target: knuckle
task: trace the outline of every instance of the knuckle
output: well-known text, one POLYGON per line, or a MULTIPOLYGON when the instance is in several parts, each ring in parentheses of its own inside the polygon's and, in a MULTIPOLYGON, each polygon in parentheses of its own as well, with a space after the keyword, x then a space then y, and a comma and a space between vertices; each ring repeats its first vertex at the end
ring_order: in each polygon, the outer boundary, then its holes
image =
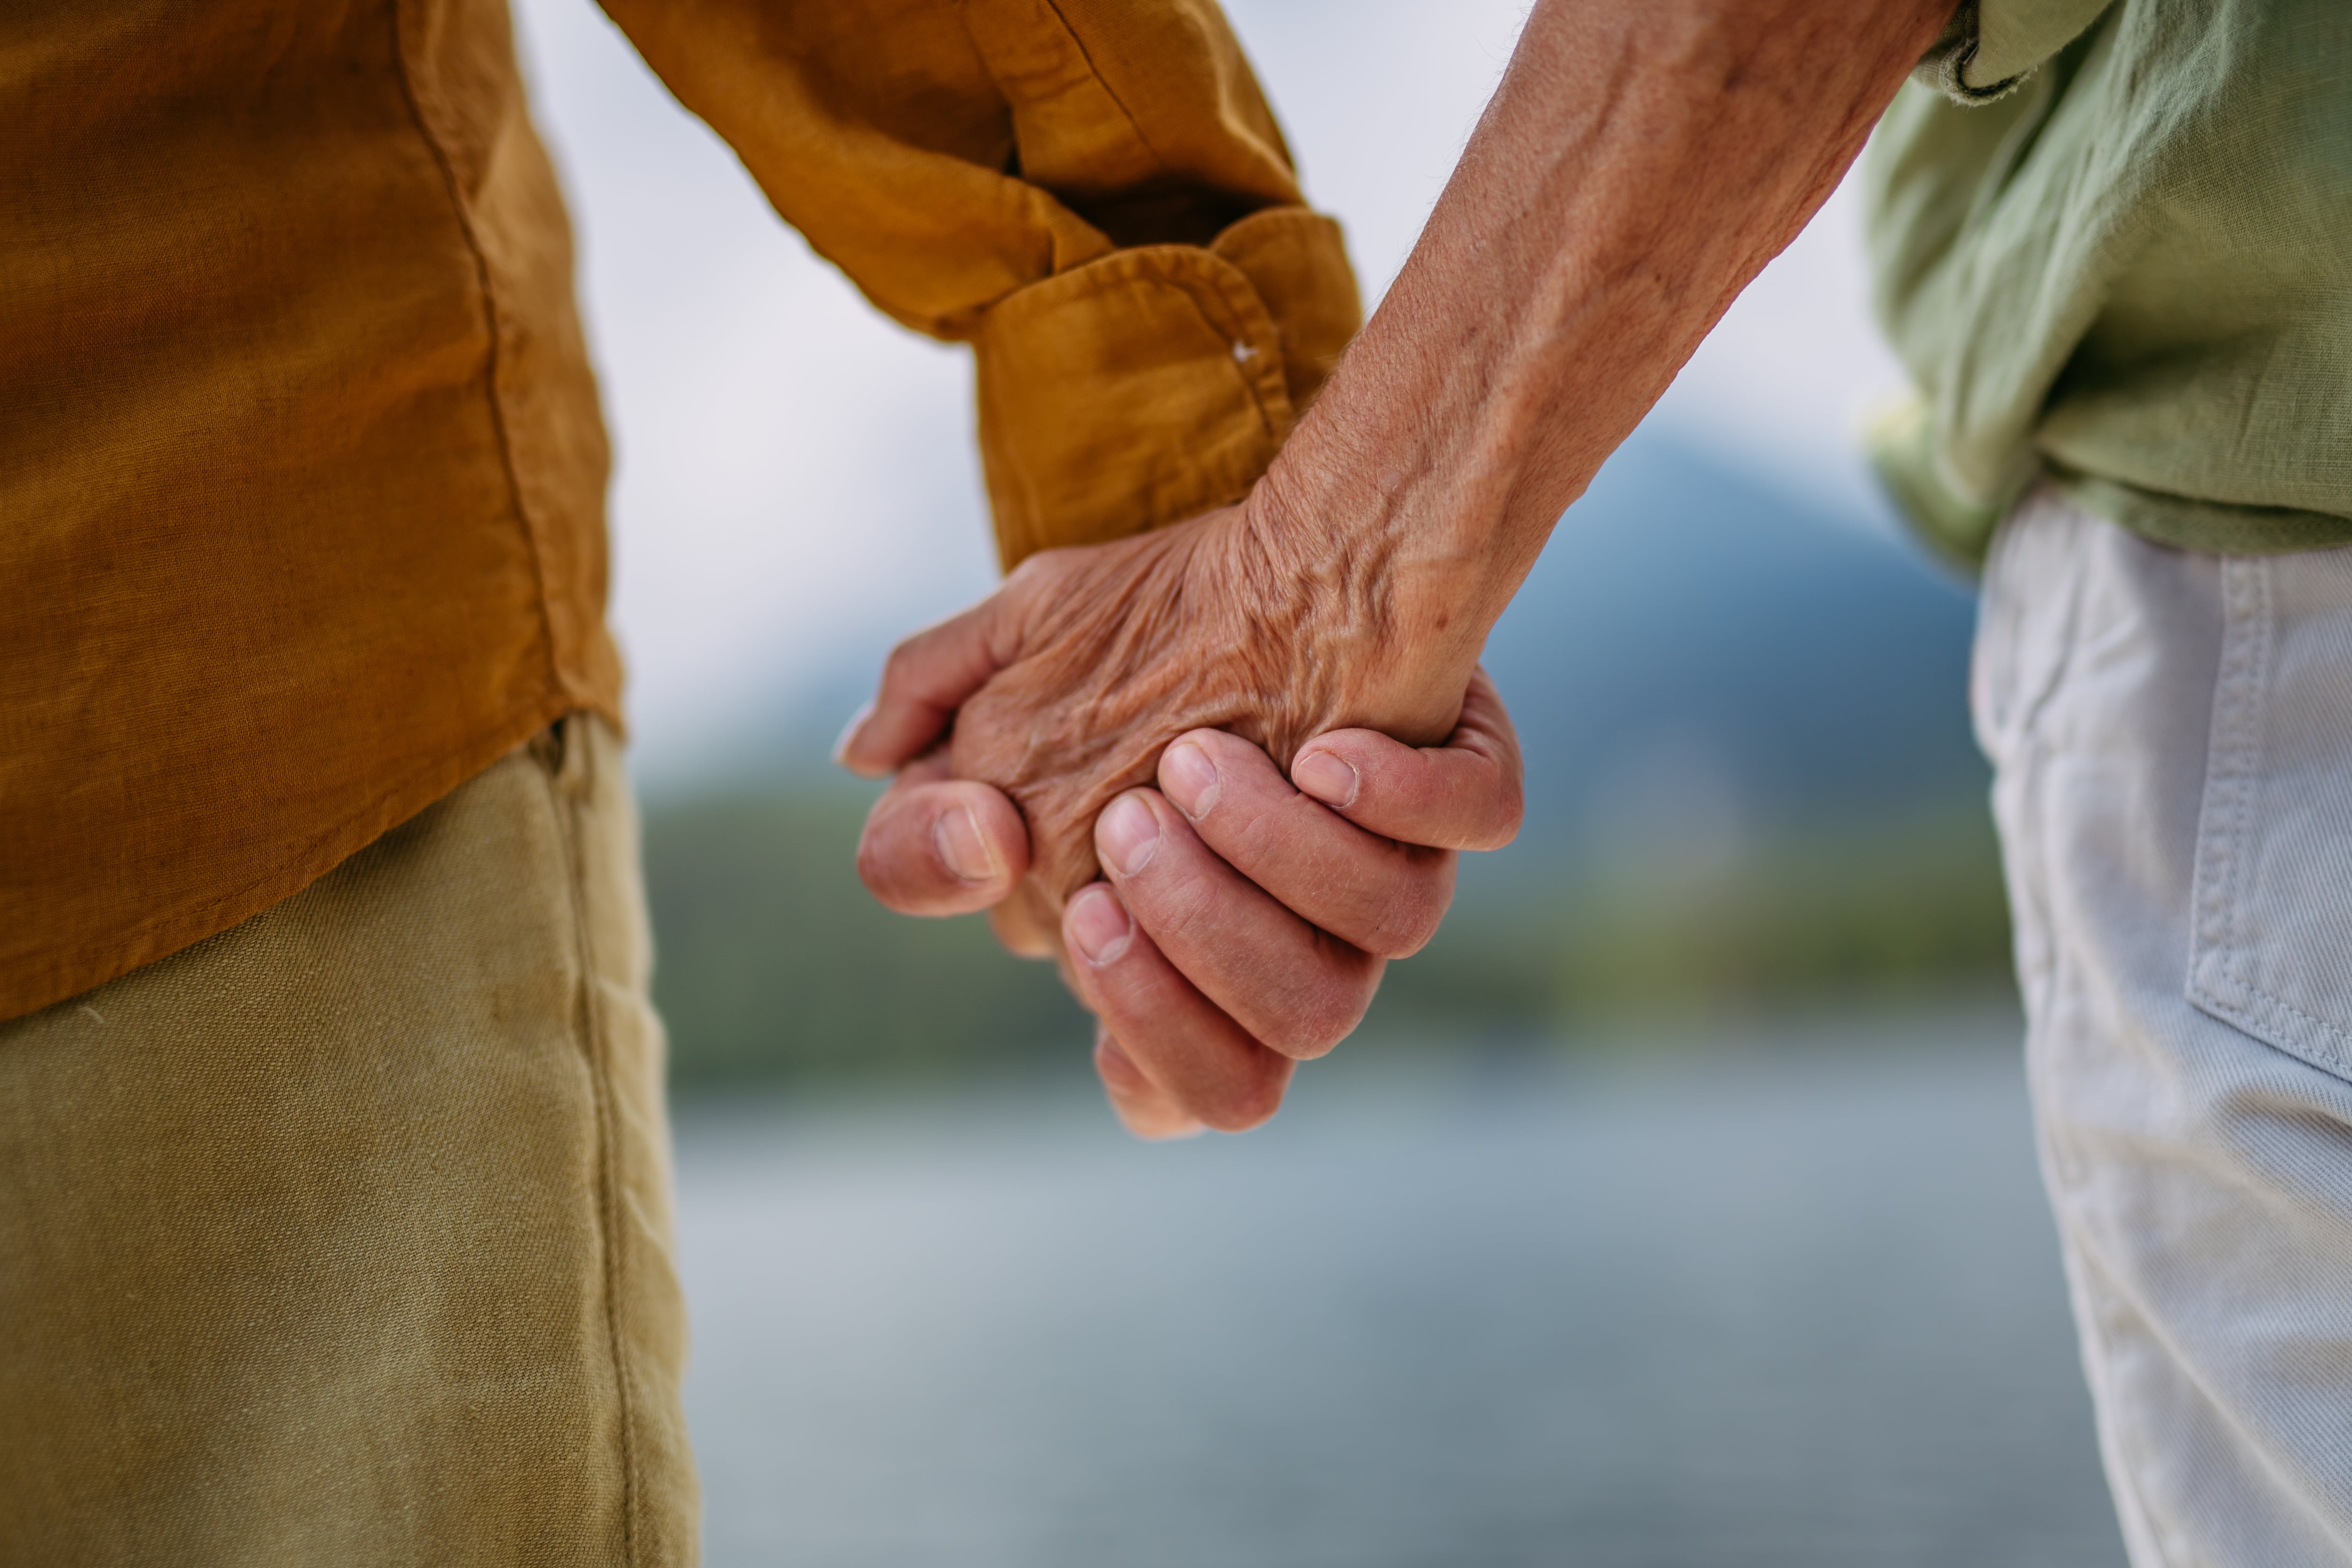
POLYGON ((1465 823, 1457 837, 1458 847, 1466 850, 1486 851, 1504 847, 1517 836, 1525 810, 1524 784, 1517 769, 1497 768, 1485 787, 1483 797, 1475 800, 1466 809, 1457 805, 1453 815, 1465 823))
POLYGON ((1133 884, 1132 898, 1139 920, 1144 920, 1155 934, 1180 947, 1215 946, 1219 904, 1216 889, 1201 877, 1179 875, 1152 879, 1152 885, 1133 884))
POLYGON ((1036 900, 1018 887, 1011 898, 989 910, 989 924, 997 941, 1012 956, 1038 960, 1056 959, 1061 954, 1059 928, 1048 913, 1039 910, 1036 900))
POLYGON ((1366 951, 1383 960, 1398 960, 1412 957, 1426 946, 1437 929, 1438 918, 1418 912, 1405 913, 1385 911, 1381 923, 1360 944, 1366 951))
POLYGON ((1240 777, 1256 784, 1282 780, 1282 771, 1276 766, 1265 747, 1229 730, 1205 727, 1193 729, 1185 737, 1207 750, 1216 759, 1221 770, 1230 770, 1240 777))
POLYGON ((1368 1006, 1373 990, 1362 967, 1350 972, 1328 974, 1306 988, 1284 1012, 1267 1044, 1280 1054, 1295 1060, 1313 1059, 1327 1054, 1352 1032, 1368 1006))
POLYGON ((1070 598, 1085 571, 1088 546, 1063 546, 1035 551, 1024 558, 1008 573, 992 601, 1000 612, 999 627, 1011 632, 1027 623, 1030 617, 1070 598))
POLYGON ((1065 546, 1037 550, 1027 555, 1007 574, 1005 586, 1029 589, 1068 570, 1074 555, 1073 548, 1065 546))
POLYGON ((1438 878, 1423 873, 1384 902, 1370 933, 1359 945, 1381 959, 1398 959, 1411 956, 1426 945, 1440 927, 1450 905, 1450 887, 1441 886, 1438 878))
POLYGON ((1392 933, 1383 933, 1383 939, 1370 950, 1384 960, 1401 960, 1413 957, 1425 948, 1438 929, 1438 921, 1433 918, 1392 933))
POLYGON ((1214 847, 1222 858, 1244 874, 1271 863, 1287 841, 1280 812, 1268 809, 1262 804, 1244 799, 1218 814, 1213 828, 1214 847))
POLYGON ((902 690, 913 682, 915 668, 921 656, 919 635, 898 641, 885 658, 880 685, 885 690, 896 692, 902 690))
POLYGON ((1248 1131, 1267 1122, 1279 1110, 1286 1089, 1286 1079, 1277 1071, 1263 1071, 1222 1087, 1210 1097, 1208 1103, 1192 1108, 1194 1115, 1206 1125, 1217 1131, 1230 1133, 1248 1131))
POLYGON ((877 805, 860 834, 854 860, 860 881, 879 903, 897 913, 920 916, 940 914, 980 906, 974 900, 987 900, 995 884, 968 885, 953 880, 940 862, 924 814, 909 802, 887 799, 877 805))
POLYGON ((1409 956, 1429 942, 1451 904, 1453 852, 1403 847, 1383 865, 1377 881, 1355 889, 1344 910, 1324 930, 1364 957, 1380 961, 1409 956))
POLYGON ((1514 768, 1505 776, 1491 822, 1488 847, 1498 848, 1511 842, 1517 836, 1523 823, 1525 808, 1524 784, 1517 771, 1514 768))
POLYGON ((1115 1095, 1139 1100, 1150 1098, 1155 1092, 1152 1084, 1122 1051, 1098 1043, 1095 1054, 1097 1070, 1108 1090, 1115 1095))

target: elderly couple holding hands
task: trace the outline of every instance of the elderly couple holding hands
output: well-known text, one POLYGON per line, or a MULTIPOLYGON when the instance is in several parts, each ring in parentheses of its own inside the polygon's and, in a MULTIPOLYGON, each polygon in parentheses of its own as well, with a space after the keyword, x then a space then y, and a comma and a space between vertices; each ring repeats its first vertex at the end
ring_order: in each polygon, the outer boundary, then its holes
MULTIPOLYGON (((780 213, 895 320, 974 348, 982 461, 1008 581, 986 603, 901 645, 840 757, 893 783, 867 822, 860 869, 885 904, 918 914, 988 910, 1008 947, 1051 956, 1100 1023, 1094 1060, 1120 1119, 1150 1138, 1258 1123, 1444 915, 1457 851, 1505 843, 1519 816, 1518 755, 1480 648, 1558 521, 1741 289, 1807 221, 1864 147, 1879 311, 1918 395, 1877 432, 1880 471, 1926 534, 1986 574, 1973 696, 2009 865, 2042 1151, 2126 1544, 2139 1567, 2352 1562, 2352 9, 2321 0, 1540 0, 1407 266, 1365 324, 1336 226, 1307 206, 1278 128, 1213 0, 605 0, 646 63, 734 148, 780 213)), ((698 1550, 657 1025, 605 596, 604 446, 554 173, 530 126, 503 0, 79 2, 0 18, 0 1560, 58 1563, 688 1563, 698 1550)))

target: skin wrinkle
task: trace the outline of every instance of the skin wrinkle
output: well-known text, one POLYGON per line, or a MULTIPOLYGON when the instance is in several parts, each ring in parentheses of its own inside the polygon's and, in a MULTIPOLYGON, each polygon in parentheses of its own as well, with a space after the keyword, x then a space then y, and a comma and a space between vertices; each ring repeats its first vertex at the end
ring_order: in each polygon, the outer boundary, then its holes
MULTIPOLYGON (((1248 1037, 1223 1013, 1178 1015, 1178 1038, 1143 1037, 1128 1058, 1150 1085, 1173 1098, 1192 1118, 1222 1131, 1240 1131, 1265 1120, 1278 1106, 1293 1065, 1248 1037)), ((1190 992, 1193 988, 1144 942, 1130 959, 1098 970, 1087 965, 1079 992, 1115 1032, 1121 1018, 1151 1014, 1175 992, 1190 992)))
POLYGON ((1433 862, 1427 868, 1442 876, 1441 883, 1425 874, 1402 883, 1395 892, 1374 902, 1359 916, 1369 915, 1371 924, 1355 944, 1382 959, 1408 958, 1426 944, 1442 921, 1446 897, 1450 896, 1453 861, 1440 852, 1422 850, 1417 858, 1433 862))
MULTIPOLYGON (((1315 927, 1295 927, 1260 945, 1247 984, 1203 987, 1207 993, 1254 1037, 1286 1057, 1302 1059, 1323 1054, 1350 1031, 1368 1005, 1381 961, 1315 927)), ((1218 941, 1225 930, 1220 875, 1184 876, 1177 869, 1182 859, 1206 853, 1206 845, 1192 844, 1179 849, 1166 869, 1178 875, 1154 877, 1155 890, 1137 889, 1129 898, 1150 900, 1158 942, 1175 960, 1183 949, 1218 941)))
MULTIPOLYGON (((1003 669, 960 713, 949 753, 955 775, 992 783, 1012 796, 1033 825, 1086 825, 1121 791, 1151 781, 1165 745, 1191 729, 1228 729, 1285 759, 1316 733, 1353 724, 1347 651, 1379 647, 1386 617, 1361 609, 1332 615, 1324 608, 1379 580, 1377 574, 1288 575, 1237 510, 1208 518, 1240 535, 1214 541, 1197 524, 1141 537, 1108 563, 1092 552, 1046 552, 1024 564, 1022 588, 1039 607, 1022 643, 1042 648, 1003 669), (1332 626, 1343 657, 1295 647, 1272 628, 1311 624, 1332 626)), ((1053 908, 1096 875, 1090 832, 1077 839, 1038 833, 1034 874, 1053 908)))
POLYGON ((1249 876, 1280 902, 1354 948, 1392 959, 1417 950, 1439 920, 1452 882, 1453 858, 1448 852, 1391 842, 1336 819, 1311 797, 1295 792, 1261 752, 1225 734, 1213 731, 1190 734, 1184 743, 1225 756, 1234 774, 1228 781, 1221 765, 1217 800, 1192 824, 1203 845, 1236 868, 1252 868, 1249 876))
MULTIPOLYGON (((1064 963, 1066 979, 1104 1022, 1097 1049, 1114 1106, 1132 1132, 1157 1139, 1199 1130, 1198 1111, 1219 1117, 1211 1101, 1189 1098, 1199 1050, 1225 1059, 1248 1035, 1210 996, 1255 995, 1291 952, 1304 947, 1306 963, 1345 948, 1319 946, 1308 925, 1349 941, 1355 924, 1332 900, 1351 894, 1377 902, 1397 879, 1348 847, 1373 846, 1382 829, 1413 839, 1431 834, 1456 847, 1494 847, 1512 837, 1518 808, 1515 738, 1489 683, 1481 675, 1471 682, 1461 727, 1439 751, 1415 753, 1370 731, 1338 732, 1318 741, 1323 750, 1360 758, 1372 820, 1350 824, 1322 811, 1283 779, 1261 750, 1218 731, 1190 731, 1185 740, 1221 758, 1218 802, 1192 843, 1179 817, 1166 828, 1176 838, 1175 857, 1206 847, 1272 895, 1273 904, 1247 896, 1224 910, 1213 932, 1214 951, 1161 950, 1155 942, 1154 886, 1163 875, 1219 877, 1223 869, 1211 861, 1188 868, 1154 860, 1151 874, 1119 879, 1138 935, 1108 968, 1064 963), (1232 803, 1286 802, 1306 814, 1282 839, 1279 860, 1256 859, 1223 826, 1232 824, 1232 803), (1478 791, 1493 799, 1482 823, 1445 825, 1444 808, 1431 820, 1432 802, 1460 788, 1467 761, 1469 776, 1494 775, 1478 791), (1112 1076, 1139 1059, 1153 1059, 1156 1088, 1139 1090, 1131 1074, 1112 1076)), ((1319 1054, 1349 1029, 1376 986, 1383 968, 1360 953, 1349 961, 1354 972, 1328 976, 1314 1016, 1271 1025, 1244 1007, 1267 1039, 1300 1055, 1319 1054)), ((1425 880, 1403 882, 1427 897, 1431 925, 1444 906, 1454 859, 1444 851, 1392 847, 1425 880)), ((1243 1049, 1239 1068, 1265 1079, 1260 1115, 1278 1103, 1292 1061, 1260 1045, 1243 1049)))
MULTIPOLYGON (((1452 773, 1456 788, 1468 758, 1472 773, 1507 774, 1507 785, 1492 791, 1496 818, 1446 834, 1452 839, 1490 847, 1510 838, 1517 813, 1516 743, 1490 685, 1481 677, 1469 689, 1463 725, 1442 750, 1417 754, 1364 731, 1331 735, 1318 743, 1336 753, 1355 752, 1372 767, 1367 784, 1376 822, 1344 824, 1291 790, 1261 751, 1226 734, 1199 731, 1186 740, 1222 758, 1218 802, 1197 833, 1202 845, 1226 858, 1304 921, 1346 942, 1356 935, 1357 922, 1330 901, 1354 895, 1391 909, 1419 897, 1431 928, 1443 911, 1454 863, 1444 851, 1385 847, 1412 868, 1402 880, 1351 850, 1381 826, 1412 838, 1427 830, 1427 805, 1412 797, 1454 793, 1425 769, 1452 773), (1275 857, 1255 854, 1246 838, 1263 819, 1280 818, 1287 807, 1304 813, 1280 838, 1275 857), (1235 824, 1236 805, 1250 821, 1235 824)), ((1174 934, 1154 917, 1152 877, 1123 879, 1123 889, 1143 933, 1134 951, 1148 972, 1143 983, 1082 990, 1115 1034, 1132 1030, 1149 1047, 1164 1051, 1199 1024, 1168 1023, 1213 998, 1255 997, 1278 983, 1266 977, 1315 965, 1330 953, 1346 959, 1340 972, 1323 971, 1323 989, 1286 1019, 1266 1020, 1263 1007, 1233 1006, 1265 1042, 1300 1056, 1320 1054, 1350 1029, 1376 986, 1384 966, 1320 940, 1290 920, 1264 921, 1267 907, 1244 898, 1223 916, 1213 956, 1176 945, 1165 956, 1195 979, 1202 995, 1172 978, 1151 936, 1174 934), (1303 943, 1308 950, 1300 964, 1289 958, 1303 943), (1122 994, 1139 1005, 1120 1010, 1122 994)), ((1166 1096, 1142 1100, 1130 1090, 1113 1099, 1130 1129, 1144 1136, 1167 1136, 1189 1125, 1190 1112, 1166 1096)), ((1281 1074, 1286 1058, 1253 1058, 1261 1072, 1281 1074)), ((1168 874, 1220 876, 1213 863, 1191 871, 1171 863, 1168 874)), ((1181 857, 1190 846, 1173 827, 1181 857)))

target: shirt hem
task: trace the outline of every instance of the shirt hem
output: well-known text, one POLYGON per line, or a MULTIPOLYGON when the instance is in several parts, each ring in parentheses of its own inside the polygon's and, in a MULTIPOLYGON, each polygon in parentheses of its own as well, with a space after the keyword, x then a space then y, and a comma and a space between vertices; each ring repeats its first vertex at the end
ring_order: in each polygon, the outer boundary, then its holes
POLYGON ((2352 518, 2291 508, 2237 505, 2150 490, 2106 478, 2075 471, 2046 460, 2043 466, 2052 485, 2075 505, 2114 522, 2152 543, 2189 552, 2220 555, 2270 555, 2352 546, 2352 518))
POLYGON ((298 848, 262 877, 234 892, 151 917, 102 949, 40 965, 26 975, 0 983, 0 1023, 70 1001, 138 968, 171 957, 252 917, 310 886, 357 852, 454 792, 548 725, 574 710, 594 711, 619 727, 615 704, 555 689, 521 706, 467 746, 407 775, 353 816, 298 848))

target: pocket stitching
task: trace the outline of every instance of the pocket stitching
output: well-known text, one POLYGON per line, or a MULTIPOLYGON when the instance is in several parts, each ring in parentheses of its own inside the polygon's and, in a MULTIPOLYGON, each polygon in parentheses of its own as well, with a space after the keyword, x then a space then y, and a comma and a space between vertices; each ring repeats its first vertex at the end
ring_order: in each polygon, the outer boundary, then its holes
POLYGON ((2225 965, 2235 944, 2234 908, 2259 764, 2260 735, 2258 715, 2268 664, 2269 618, 2260 563, 2232 558, 2222 563, 2224 636, 2209 746, 2205 813, 2218 820, 2227 812, 2227 826, 2210 834, 2200 857, 2197 942, 2225 965))
POLYGON ((2209 750, 2207 796, 2200 808, 2200 842, 2192 900, 2196 913, 2187 997, 2192 1005, 2282 1049, 2341 1074, 2352 1072, 2352 1035, 2259 986, 2239 968, 2236 914, 2260 776, 2263 708, 2274 651, 2274 616, 2268 560, 2238 556, 2222 561, 2224 637, 2209 750), (2282 1013, 2307 1026, 2302 1030, 2275 1019, 2282 1013))
MULTIPOLYGON (((2258 1000, 2286 1013, 2340 1042, 2352 1044, 2352 1037, 2330 1022, 2305 1013, 2290 1003, 2241 978, 2232 976, 2244 990, 2258 1000)), ((2341 1055, 2332 1058, 2338 1068, 2351 1067, 2341 1055)), ((2251 1015, 2252 1008, 2239 1009, 2251 1015)))

